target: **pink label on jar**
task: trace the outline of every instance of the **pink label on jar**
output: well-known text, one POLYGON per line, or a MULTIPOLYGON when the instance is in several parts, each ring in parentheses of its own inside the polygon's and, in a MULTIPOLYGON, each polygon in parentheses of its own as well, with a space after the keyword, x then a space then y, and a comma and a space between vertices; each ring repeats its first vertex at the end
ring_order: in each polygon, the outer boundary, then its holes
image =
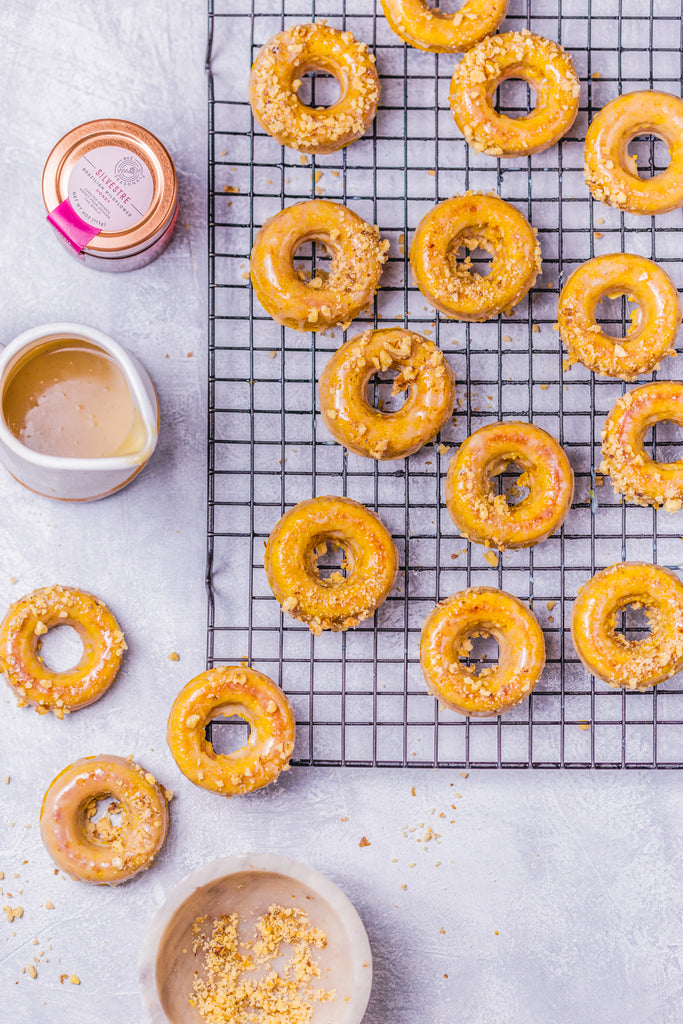
POLYGON ((74 211, 68 198, 48 214, 47 220, 55 227, 63 241, 79 255, 88 243, 99 231, 81 219, 74 211))

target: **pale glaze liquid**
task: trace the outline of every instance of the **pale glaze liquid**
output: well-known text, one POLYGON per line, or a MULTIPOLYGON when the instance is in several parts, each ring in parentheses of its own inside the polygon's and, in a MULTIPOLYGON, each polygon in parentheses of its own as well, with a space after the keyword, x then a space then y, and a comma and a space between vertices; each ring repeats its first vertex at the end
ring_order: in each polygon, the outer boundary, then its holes
POLYGON ((2 399, 2 410, 5 421, 12 434, 25 446, 40 453, 65 457, 98 458, 135 453, 140 448, 143 430, 125 375, 107 353, 93 345, 77 339, 53 340, 31 351, 14 369, 5 388, 2 399))

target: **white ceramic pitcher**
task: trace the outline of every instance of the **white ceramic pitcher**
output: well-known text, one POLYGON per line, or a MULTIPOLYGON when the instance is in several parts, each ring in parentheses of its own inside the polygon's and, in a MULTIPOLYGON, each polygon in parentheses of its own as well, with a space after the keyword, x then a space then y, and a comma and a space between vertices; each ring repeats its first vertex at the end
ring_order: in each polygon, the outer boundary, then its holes
POLYGON ((31 350, 56 340, 73 339, 89 343, 103 351, 115 362, 125 377, 142 426, 139 449, 129 454, 97 458, 64 457, 41 453, 26 447, 9 429, 4 417, 0 414, 0 460, 19 483, 41 495, 65 501, 90 501, 105 497, 124 487, 142 470, 154 451, 158 439, 159 425, 159 412, 157 396, 149 374, 137 359, 109 336, 94 328, 67 322, 43 325, 26 331, 7 344, 0 354, 0 398, 3 397, 14 368, 31 350))

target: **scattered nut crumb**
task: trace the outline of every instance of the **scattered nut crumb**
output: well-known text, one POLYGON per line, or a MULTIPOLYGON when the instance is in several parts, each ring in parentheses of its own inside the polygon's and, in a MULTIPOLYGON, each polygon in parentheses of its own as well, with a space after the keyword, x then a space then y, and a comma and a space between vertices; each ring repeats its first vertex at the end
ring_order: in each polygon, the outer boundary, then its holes
POLYGON ((177 662, 181 659, 178 653, 174 651, 172 651, 167 655, 167 659, 172 661, 177 662))
POLYGON ((371 845, 370 841, 364 836, 363 836, 360 841, 359 843, 359 847, 363 848, 371 845))

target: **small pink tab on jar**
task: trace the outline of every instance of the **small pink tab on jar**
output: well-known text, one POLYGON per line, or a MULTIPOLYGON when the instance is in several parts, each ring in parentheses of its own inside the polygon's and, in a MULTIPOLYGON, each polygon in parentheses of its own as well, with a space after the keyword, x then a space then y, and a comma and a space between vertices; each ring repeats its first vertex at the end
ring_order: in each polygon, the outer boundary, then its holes
POLYGON ((100 229, 85 222, 74 210, 68 198, 55 207, 48 215, 47 219, 66 241, 68 245, 78 253, 81 253, 85 246, 98 234, 100 229))

